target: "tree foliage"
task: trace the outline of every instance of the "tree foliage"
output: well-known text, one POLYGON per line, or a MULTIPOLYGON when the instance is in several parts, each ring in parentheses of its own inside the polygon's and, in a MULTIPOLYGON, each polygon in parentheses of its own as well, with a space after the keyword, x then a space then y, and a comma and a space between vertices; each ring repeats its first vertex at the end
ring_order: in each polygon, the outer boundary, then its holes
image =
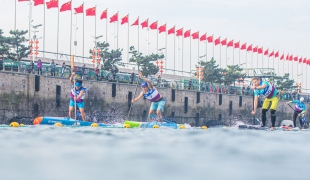
MULTIPOLYGON (((100 53, 101 63, 102 61, 101 69, 109 71, 113 69, 115 69, 116 72, 119 72, 119 70, 116 65, 117 63, 118 62, 122 60, 122 49, 110 50, 109 49, 109 43, 105 42, 97 42, 96 47, 97 45, 97 49, 100 49, 100 53)), ((92 50, 90 50, 90 53, 92 53, 92 50)))
POLYGON ((144 76, 146 76, 150 74, 155 74, 158 72, 159 68, 156 67, 154 63, 156 60, 164 58, 164 56, 162 53, 161 55, 157 54, 152 54, 144 56, 139 52, 132 46, 131 45, 129 53, 133 55, 132 56, 129 61, 131 62, 135 62, 137 64, 138 68, 138 70, 140 70, 144 76))
POLYGON ((23 31, 24 30, 16 30, 14 31, 12 30, 9 32, 11 36, 7 38, 8 42, 7 40, 8 45, 12 48, 9 53, 8 56, 8 58, 14 61, 18 61, 18 62, 23 58, 28 57, 28 56, 30 53, 30 49, 28 45, 26 47, 25 43, 28 42, 28 39, 27 39, 23 36, 29 32, 27 30, 23 31))
POLYGON ((280 90, 288 89, 292 89, 294 84, 294 80, 289 79, 289 74, 284 75, 286 76, 280 77, 282 76, 277 76, 273 78, 273 81, 277 89, 280 90))
POLYGON ((223 70, 225 71, 223 81, 224 85, 229 85, 233 83, 239 78, 243 78, 247 75, 246 74, 241 72, 243 69, 237 65, 227 65, 227 69, 223 70))
POLYGON ((206 62, 204 61, 199 62, 199 65, 200 63, 201 67, 204 67, 204 76, 202 80, 203 81, 208 82, 221 84, 223 81, 223 77, 224 69, 220 68, 219 69, 219 65, 216 65, 216 62, 213 57, 211 60, 206 62))
POLYGON ((1 28, 0 31, 0 55, 2 58, 3 60, 5 56, 8 56, 10 48, 8 42, 8 38, 4 36, 3 37, 3 32, 1 28))

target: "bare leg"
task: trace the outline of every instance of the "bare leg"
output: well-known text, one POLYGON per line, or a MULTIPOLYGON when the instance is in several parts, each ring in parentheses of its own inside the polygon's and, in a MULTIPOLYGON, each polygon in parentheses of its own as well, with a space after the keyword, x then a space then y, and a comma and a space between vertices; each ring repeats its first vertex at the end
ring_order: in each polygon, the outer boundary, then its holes
POLYGON ((74 119, 73 115, 74 113, 73 114, 74 110, 74 107, 70 106, 69 107, 69 117, 72 119, 74 119))
POLYGON ((162 122, 162 117, 161 110, 157 110, 156 112, 158 117, 158 121, 161 122, 162 122))
POLYGON ((151 117, 150 119, 151 116, 154 112, 154 110, 151 110, 149 111, 148 122, 151 122, 151 117))
POLYGON ((84 108, 79 108, 83 121, 86 121, 84 108))

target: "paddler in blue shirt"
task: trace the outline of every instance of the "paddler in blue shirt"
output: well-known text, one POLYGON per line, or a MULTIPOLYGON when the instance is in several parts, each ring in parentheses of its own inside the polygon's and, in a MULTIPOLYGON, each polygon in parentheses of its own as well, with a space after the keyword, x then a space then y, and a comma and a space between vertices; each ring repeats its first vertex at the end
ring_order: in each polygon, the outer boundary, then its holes
POLYGON ((302 97, 301 96, 300 100, 295 100, 286 102, 286 104, 293 103, 295 103, 294 112, 293 118, 294 126, 295 128, 296 126, 296 120, 297 116, 299 116, 299 120, 301 128, 303 128, 305 124, 305 123, 302 122, 302 116, 303 118, 306 111, 306 104, 304 102, 304 98, 302 97))
POLYGON ((75 103, 77 107, 78 107, 82 117, 83 121, 86 121, 84 109, 84 99, 87 92, 87 89, 81 85, 83 81, 80 79, 74 81, 75 72, 72 72, 72 74, 70 78, 71 86, 72 84, 70 96, 71 95, 69 106, 69 117, 73 119, 74 119, 74 117, 75 103))
POLYGON ((278 95, 278 91, 276 88, 266 81, 259 81, 261 80, 257 77, 253 77, 252 80, 253 85, 251 88, 254 92, 254 106, 252 112, 253 116, 256 112, 256 111, 258 103, 258 96, 261 95, 265 97, 264 104, 263 102, 262 109, 262 127, 266 126, 266 114, 269 109, 268 109, 270 105, 271 120, 272 124, 271 130, 275 130, 276 112, 279 99, 277 96, 278 95))
POLYGON ((132 103, 136 102, 137 101, 143 97, 151 101, 151 104, 148 117, 149 122, 151 120, 151 116, 155 110, 158 117, 158 121, 162 122, 162 112, 164 112, 164 107, 166 102, 165 98, 161 95, 159 94, 158 90, 154 87, 149 79, 145 78, 142 76, 142 72, 139 72, 139 78, 146 82, 141 82, 141 86, 142 90, 140 94, 137 98, 133 99, 132 98, 132 103))

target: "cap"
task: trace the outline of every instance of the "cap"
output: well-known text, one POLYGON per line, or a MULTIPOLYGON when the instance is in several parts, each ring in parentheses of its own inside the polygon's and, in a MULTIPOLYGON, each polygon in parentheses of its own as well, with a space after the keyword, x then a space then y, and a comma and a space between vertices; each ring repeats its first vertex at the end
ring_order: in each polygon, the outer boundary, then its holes
POLYGON ((302 97, 301 96, 300 101, 304 101, 304 97, 302 97))
POLYGON ((148 87, 148 84, 146 82, 142 82, 141 85, 141 87, 148 87))
POLYGON ((82 82, 75 82, 75 86, 78 87, 82 86, 82 82))

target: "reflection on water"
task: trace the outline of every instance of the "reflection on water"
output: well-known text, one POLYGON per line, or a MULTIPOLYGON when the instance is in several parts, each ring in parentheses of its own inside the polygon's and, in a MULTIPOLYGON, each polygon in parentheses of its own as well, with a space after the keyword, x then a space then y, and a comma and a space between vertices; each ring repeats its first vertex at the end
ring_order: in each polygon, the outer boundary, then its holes
POLYGON ((120 128, 110 129, 85 127, 77 128, 43 126, 20 128, 0 128, 0 136, 1 146, 0 150, 1 180, 22 180, 89 179, 105 179, 109 180, 118 179, 136 179, 140 180, 151 179, 171 180, 178 179, 186 180, 191 179, 243 179, 247 180, 270 179, 309 179, 308 171, 309 153, 309 136, 310 132, 306 131, 297 132, 241 130, 230 128, 225 129, 219 128, 204 130, 142 129, 126 129, 120 128))

